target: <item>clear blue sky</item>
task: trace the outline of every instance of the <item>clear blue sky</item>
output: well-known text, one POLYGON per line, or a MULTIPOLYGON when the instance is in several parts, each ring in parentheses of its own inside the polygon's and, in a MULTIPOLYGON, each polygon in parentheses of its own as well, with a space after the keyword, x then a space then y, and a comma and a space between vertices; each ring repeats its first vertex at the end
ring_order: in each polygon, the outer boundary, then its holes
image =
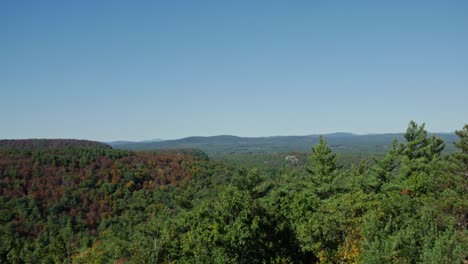
POLYGON ((405 130, 409 121, 426 122, 429 131, 454 131, 468 122, 468 1, 217 1, 35 1, 7 0, 0 3, 0 138, 79 138, 105 141, 122 139, 135 140, 158 138, 170 139, 194 135, 232 134, 242 136, 301 135, 342 131, 358 133, 400 132, 405 130))

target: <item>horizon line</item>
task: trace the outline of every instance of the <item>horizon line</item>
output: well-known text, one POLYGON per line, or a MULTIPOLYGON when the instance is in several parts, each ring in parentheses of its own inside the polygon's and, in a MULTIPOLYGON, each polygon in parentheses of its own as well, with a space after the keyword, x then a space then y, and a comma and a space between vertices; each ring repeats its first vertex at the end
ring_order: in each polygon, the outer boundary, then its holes
MULTIPOLYGON (((284 135, 262 136, 241 136, 230 134, 220 134, 203 136, 197 135, 169 139, 157 138, 152 139, 132 140, 118 139, 120 140, 100 140, 85 138, 61 137, 42 137, 20 138, 0 138, 0 140, 85 140, 98 142, 105 143, 124 142, 139 143, 144 143, 179 140, 189 138, 193 138, 200 137, 198 138, 220 137, 225 136, 241 138, 264 138, 287 137, 297 137, 320 136, 328 136, 336 134, 347 134, 351 136, 363 136, 384 135, 388 135, 403 134, 406 132, 393 132, 371 133, 364 133, 342 132, 333 132, 329 133, 308 134, 298 135, 284 135)), ((455 134, 455 129, 454 131, 442 132, 434 132, 428 131, 428 134, 455 134)))

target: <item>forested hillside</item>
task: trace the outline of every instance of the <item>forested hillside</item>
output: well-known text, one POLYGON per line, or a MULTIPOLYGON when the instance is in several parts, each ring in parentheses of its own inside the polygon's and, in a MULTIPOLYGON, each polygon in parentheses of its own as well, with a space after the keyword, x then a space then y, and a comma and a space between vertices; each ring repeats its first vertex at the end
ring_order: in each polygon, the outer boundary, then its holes
MULTIPOLYGON (((246 154, 264 154, 288 152, 306 152, 310 151, 310 145, 318 143, 320 135, 295 136, 255 137, 240 137, 223 135, 225 136, 199 137, 191 137, 173 140, 168 140, 153 142, 113 142, 109 143, 113 148, 132 150, 146 150, 167 149, 194 148, 202 150, 212 157, 222 157, 227 155, 246 154)), ((353 154, 357 153, 373 155, 378 154, 384 154, 390 150, 394 139, 404 140, 403 133, 358 135, 347 133, 334 133, 322 135, 327 141, 331 149, 338 153, 353 154)), ((454 147, 451 143, 457 139, 455 133, 439 133, 434 135, 439 137, 450 143, 446 146, 446 151, 450 152, 454 151, 454 147)))
POLYGON ((18 140, 0 140, 0 149, 32 150, 54 148, 82 147, 91 147, 112 148, 108 145, 100 142, 86 140, 66 139, 22 139, 18 140))
POLYGON ((16 149, 12 148, 0 150, 0 263, 468 263, 468 124, 456 133, 457 137, 453 152, 443 152, 451 143, 429 134, 422 125, 411 122, 401 139, 393 141, 385 155, 343 166, 343 162, 322 136, 314 142, 305 162, 281 166, 245 167, 240 163, 227 163, 211 159, 203 152, 191 149, 153 152, 137 152, 111 149, 105 146, 77 146, 53 148, 16 149))

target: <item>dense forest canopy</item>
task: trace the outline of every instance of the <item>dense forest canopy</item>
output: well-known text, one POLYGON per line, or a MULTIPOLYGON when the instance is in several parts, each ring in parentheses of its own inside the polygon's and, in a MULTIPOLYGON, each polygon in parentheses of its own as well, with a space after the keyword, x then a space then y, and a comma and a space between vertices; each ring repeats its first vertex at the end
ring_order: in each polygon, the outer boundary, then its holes
POLYGON ((402 138, 394 140, 386 154, 368 159, 356 159, 349 163, 343 163, 324 138, 320 137, 302 163, 290 162, 283 166, 242 166, 242 162, 232 163, 211 159, 202 151, 184 150, 138 152, 112 149, 104 144, 56 144, 44 148, 40 142, 30 148, 4 141, 0 154, 0 263, 364 263, 468 263, 468 124, 456 132, 458 138, 455 143, 428 134, 424 126, 411 122, 402 138), (453 144, 456 150, 447 154, 443 149, 453 144))
POLYGON ((0 149, 5 149, 28 150, 32 150, 52 148, 57 148, 80 147, 92 147, 111 148, 110 146, 104 143, 93 141, 86 140, 66 139, 19 139, 15 140, 0 140, 0 149))

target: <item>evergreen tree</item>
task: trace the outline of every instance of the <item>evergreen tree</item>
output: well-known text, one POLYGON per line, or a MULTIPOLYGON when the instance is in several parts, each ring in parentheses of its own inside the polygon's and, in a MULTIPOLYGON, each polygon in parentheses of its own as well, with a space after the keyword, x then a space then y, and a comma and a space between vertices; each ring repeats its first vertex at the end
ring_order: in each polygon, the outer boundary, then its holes
POLYGON ((436 177, 439 177, 437 171, 446 165, 440 157, 445 145, 442 139, 437 138, 433 135, 429 137, 428 133, 425 129, 425 124, 419 125, 413 121, 411 121, 405 134, 403 135, 407 142, 400 144, 400 152, 402 160, 402 163, 400 171, 400 179, 404 187, 413 195, 424 193, 435 187, 435 183, 436 177))
POLYGON ((454 145, 458 148, 458 152, 454 154, 455 158, 460 161, 465 178, 467 178, 468 180, 468 124, 465 124, 464 128, 462 130, 458 130, 454 133, 459 137, 459 142, 454 142, 454 145))
POLYGON ((406 158, 406 162, 408 163, 414 160, 422 160, 428 162, 440 156, 445 146, 445 144, 442 139, 432 136, 428 137, 428 133, 425 129, 425 125, 424 123, 420 126, 415 122, 411 120, 404 136, 406 140, 406 144, 401 144, 400 149, 402 155, 406 158))
POLYGON ((309 165, 306 169, 310 176, 311 182, 315 191, 319 197, 323 199, 329 197, 333 193, 336 188, 336 181, 338 174, 338 170, 342 167, 337 164, 337 156, 332 151, 329 147, 326 141, 320 135, 319 142, 316 146, 312 147, 312 154, 308 157, 309 165))
POLYGON ((339 167, 337 164, 337 159, 336 154, 332 153, 332 151, 329 147, 327 143, 323 138, 323 136, 320 136, 318 144, 314 147, 312 147, 312 153, 308 158, 310 165, 307 169, 310 174, 318 176, 321 180, 329 182, 331 181, 330 175, 334 173, 339 167))
POLYGON ((376 166, 370 168, 372 174, 375 178, 375 192, 380 192, 384 184, 388 184, 395 176, 395 172, 399 165, 399 149, 398 142, 395 138, 392 143, 392 148, 389 152, 384 158, 380 160, 374 159, 376 166))

